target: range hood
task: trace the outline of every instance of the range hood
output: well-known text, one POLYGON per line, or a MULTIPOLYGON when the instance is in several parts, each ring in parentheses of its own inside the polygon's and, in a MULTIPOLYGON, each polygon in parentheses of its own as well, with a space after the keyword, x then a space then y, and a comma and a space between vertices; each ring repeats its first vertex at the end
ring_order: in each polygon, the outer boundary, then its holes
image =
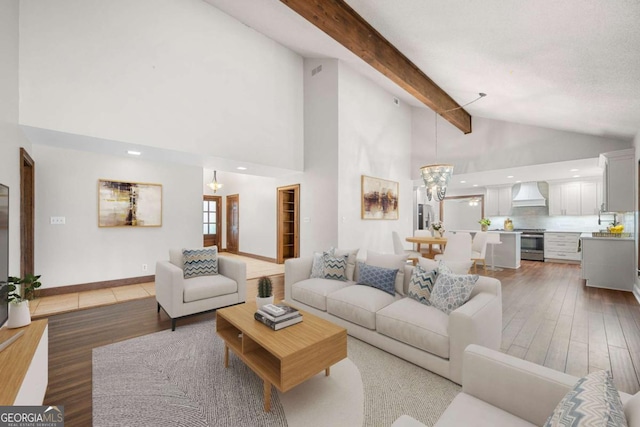
POLYGON ((539 190, 537 182, 527 182, 521 184, 520 189, 516 196, 513 198, 512 205, 514 207, 535 207, 539 206, 543 207, 546 206, 546 202, 539 190))

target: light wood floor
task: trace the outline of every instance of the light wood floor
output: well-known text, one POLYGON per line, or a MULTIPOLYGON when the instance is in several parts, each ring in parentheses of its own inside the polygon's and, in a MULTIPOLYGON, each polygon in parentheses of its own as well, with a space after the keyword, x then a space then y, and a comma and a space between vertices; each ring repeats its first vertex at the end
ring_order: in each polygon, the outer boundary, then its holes
MULTIPOLYGON (((631 393, 639 391, 640 353, 640 307, 631 293, 590 288, 586 287, 580 277, 580 268, 574 265, 528 262, 523 262, 522 268, 494 273, 501 280, 503 292, 503 335, 502 350, 512 355, 579 376, 598 369, 611 369, 617 386, 621 390, 631 393)), ((44 404, 65 406, 65 426, 91 426, 92 398, 92 349, 97 347, 170 328, 170 321, 164 312, 156 313, 155 300, 150 297, 116 304, 49 316, 49 384, 44 404)), ((215 317, 215 312, 209 312, 182 319, 177 327, 215 317)), ((276 299, 284 298, 283 275, 275 275, 274 290, 276 299)), ((256 286, 248 286, 248 300, 255 298, 256 286)))

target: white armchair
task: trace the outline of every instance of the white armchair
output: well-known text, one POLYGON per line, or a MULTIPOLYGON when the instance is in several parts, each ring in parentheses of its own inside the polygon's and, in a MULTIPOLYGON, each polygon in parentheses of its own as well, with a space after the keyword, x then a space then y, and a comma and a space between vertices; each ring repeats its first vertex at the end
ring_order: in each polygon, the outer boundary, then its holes
POLYGON ((218 255, 218 274, 211 276, 203 276, 184 279, 182 255, 182 251, 178 249, 171 249, 169 261, 157 261, 156 266, 155 286, 158 313, 162 307, 172 321, 172 331, 174 331, 177 319, 189 315, 244 302, 246 298, 246 265, 244 261, 218 255))

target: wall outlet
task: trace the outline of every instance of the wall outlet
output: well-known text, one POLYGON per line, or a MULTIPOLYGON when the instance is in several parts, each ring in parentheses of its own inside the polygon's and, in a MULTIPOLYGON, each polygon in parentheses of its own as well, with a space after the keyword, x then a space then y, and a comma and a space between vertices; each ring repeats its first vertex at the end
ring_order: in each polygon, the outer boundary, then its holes
POLYGON ((146 272, 148 269, 148 265, 146 264, 142 264, 142 271, 146 272))
POLYGON ((64 225, 66 222, 66 218, 64 217, 56 217, 52 216, 51 218, 50 216, 50 224, 55 225, 64 225))

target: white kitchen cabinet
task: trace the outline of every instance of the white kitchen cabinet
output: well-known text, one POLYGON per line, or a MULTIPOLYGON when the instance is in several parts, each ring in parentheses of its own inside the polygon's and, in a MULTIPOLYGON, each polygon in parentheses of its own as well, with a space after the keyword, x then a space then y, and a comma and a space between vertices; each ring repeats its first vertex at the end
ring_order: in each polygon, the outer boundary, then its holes
POLYGON ((592 237, 585 233, 582 237, 582 264, 581 268, 582 278, 586 280, 587 286, 621 290, 632 292, 636 277, 635 252, 635 243, 633 238, 618 238, 592 237))
POLYGON ((562 232, 544 232, 544 255, 545 261, 568 262, 572 262, 573 263, 581 261, 580 233, 562 232))
POLYGON ((594 215, 598 214, 601 199, 602 185, 596 180, 583 181, 557 182, 549 184, 549 215, 553 216, 564 215, 594 215))
POLYGON ((512 195, 512 185, 507 186, 487 187, 485 202, 485 216, 506 216, 511 215, 512 195))
POLYGON ((635 158, 634 149, 627 149, 614 152, 600 154, 600 166, 604 169, 603 176, 603 211, 610 212, 629 212, 635 210, 634 204, 635 158))

